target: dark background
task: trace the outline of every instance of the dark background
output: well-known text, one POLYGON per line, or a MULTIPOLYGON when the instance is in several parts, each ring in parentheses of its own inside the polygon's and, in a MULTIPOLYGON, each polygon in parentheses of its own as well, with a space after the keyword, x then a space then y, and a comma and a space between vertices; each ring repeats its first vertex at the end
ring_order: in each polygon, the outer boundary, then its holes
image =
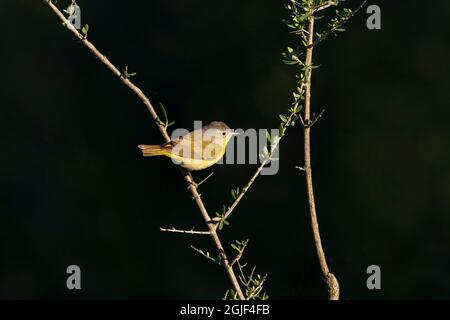
MULTIPOLYGON (((136 145, 163 142, 143 104, 68 32, 43 1, 0 1, 1 42, 0 113, 0 298, 221 298, 230 285, 223 270, 190 250, 189 244, 214 252, 210 238, 161 233, 159 226, 203 227, 202 219, 177 170, 167 158, 143 159, 136 145), (66 290, 66 266, 77 263, 82 268, 82 291, 66 290)), ((370 32, 365 25, 368 15, 363 11, 346 26, 348 31, 317 46, 314 61, 323 66, 313 73, 313 110, 326 109, 326 113, 313 130, 313 168, 320 226, 330 267, 340 281, 342 299, 450 298, 450 232, 450 228, 449 29, 450 2, 446 1, 368 1, 382 8, 382 30, 370 32), (382 290, 371 291, 366 288, 367 265, 380 265, 382 273, 382 290)), ((288 108, 295 83, 295 69, 281 63, 281 52, 296 41, 280 21, 288 16, 282 1, 93 1, 80 1, 83 22, 90 25, 89 39, 120 68, 127 66, 138 75, 133 79, 155 102, 163 100, 176 127, 192 128, 194 120, 223 120, 234 128, 277 128, 279 114, 288 108)), ((244 259, 269 276, 266 289, 272 299, 318 299, 327 298, 312 240, 303 177, 294 166, 302 164, 302 133, 299 126, 289 131, 281 147, 280 170, 276 176, 260 177, 232 216, 231 225, 220 234, 228 250, 235 239, 251 239, 244 259)), ((213 170, 215 174, 200 190, 211 214, 232 201, 229 189, 246 184, 257 165, 219 165, 194 175, 199 180, 213 170)), ((318 21, 318 30, 326 28, 325 20, 318 21)), ((348 1, 348 6, 355 8, 359 1, 348 1)), ((59 1, 59 7, 66 7, 69 1, 59 1)))

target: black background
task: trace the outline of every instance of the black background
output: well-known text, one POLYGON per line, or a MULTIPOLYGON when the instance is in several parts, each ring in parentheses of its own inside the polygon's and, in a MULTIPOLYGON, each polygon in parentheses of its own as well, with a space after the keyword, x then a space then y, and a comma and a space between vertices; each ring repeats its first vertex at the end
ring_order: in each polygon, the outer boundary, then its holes
MULTIPOLYGON (((210 238, 160 233, 159 226, 203 227, 203 221, 176 168, 166 158, 143 159, 136 145, 142 143, 155 144, 163 142, 144 106, 67 31, 43 1, 0 1, 1 42, 0 113, 0 298, 104 298, 205 299, 222 297, 229 284, 224 271, 190 250, 189 244, 214 252, 210 238), (66 290, 66 266, 77 263, 82 268, 82 291, 66 290)), ((317 46, 314 62, 322 65, 313 75, 313 110, 327 109, 324 116, 313 129, 313 166, 320 226, 330 267, 340 281, 342 299, 450 298, 449 214, 450 210, 449 50, 448 1, 368 1, 382 8, 382 30, 369 31, 365 24, 368 15, 362 12, 346 26, 348 31, 317 46), (370 292, 366 287, 366 267, 374 263, 382 267, 382 290, 370 292)), ((288 16, 282 1, 99 1, 80 1, 83 22, 90 25, 89 39, 120 68, 127 66, 138 75, 133 79, 155 102, 163 101, 175 126, 191 129, 195 120, 222 120, 234 128, 277 128, 279 114, 288 108, 295 83, 295 69, 281 63, 281 52, 296 41, 280 21, 288 16)), ((303 175, 293 167, 302 164, 302 132, 298 126, 289 131, 281 147, 280 170, 276 176, 260 177, 233 215, 230 226, 221 233, 227 250, 234 239, 251 239, 244 259, 269 276, 266 289, 272 299, 326 299, 326 288, 322 280, 309 225, 303 175)), ((229 189, 244 185, 256 169, 255 165, 219 165, 194 175, 199 180, 213 170, 215 174, 200 190, 211 214, 232 201, 229 189)), ((325 20, 318 20, 318 30, 326 28, 325 20)), ((69 1, 60 0, 58 6, 65 7, 69 1)), ((348 6, 355 7, 358 1, 348 1, 348 6)))

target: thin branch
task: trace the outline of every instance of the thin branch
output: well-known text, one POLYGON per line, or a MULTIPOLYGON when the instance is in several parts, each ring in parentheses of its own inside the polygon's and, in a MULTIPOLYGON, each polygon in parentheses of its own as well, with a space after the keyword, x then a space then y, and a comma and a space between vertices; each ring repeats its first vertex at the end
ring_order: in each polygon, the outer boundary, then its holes
POLYGON ((344 2, 346 0, 330 0, 324 3, 325 4, 315 6, 313 9, 313 13, 318 12, 319 12, 328 8, 332 6, 338 6, 340 2, 344 2))
POLYGON ((250 300, 259 295, 262 290, 264 286, 264 284, 267 279, 267 274, 266 274, 255 289, 253 290, 252 294, 251 294, 246 298, 250 300))
POLYGON ((319 113, 321 114, 317 115, 313 113, 312 120, 306 121, 303 120, 302 116, 299 117, 303 127, 306 128, 311 128, 322 116, 325 111, 324 109, 319 113))
POLYGON ((315 46, 324 40, 332 34, 334 34, 336 30, 340 28, 354 16, 363 8, 367 1, 368 0, 363 0, 359 6, 345 19, 344 19, 339 23, 329 30, 327 31, 314 41, 308 44, 308 47, 313 47, 315 46))
POLYGON ((252 283, 254 280, 254 275, 256 268, 256 266, 253 267, 251 272, 249 276, 247 278, 245 275, 244 271, 244 267, 246 267, 246 264, 240 264, 239 261, 237 263, 239 271, 240 272, 239 279, 243 285, 247 290, 246 291, 248 295, 246 296, 247 300, 250 300, 259 295, 263 288, 264 284, 267 279, 267 275, 264 275, 257 286, 256 287, 252 287, 252 283))
POLYGON ((313 11, 314 12, 318 12, 328 8, 332 6, 334 6, 338 5, 338 0, 337 2, 335 1, 329 1, 325 3, 314 8, 313 11))
POLYGON ((234 259, 232 260, 231 265, 232 266, 237 262, 239 262, 243 255, 245 249, 246 249, 249 240, 246 240, 242 242, 242 246, 240 250, 234 259))
MULTIPOLYGON (((211 172, 208 176, 195 185, 196 188, 198 189, 200 185, 201 185, 207 181, 214 173, 215 172, 211 172)), ((190 186, 187 187, 190 188, 190 186)))
MULTIPOLYGON (((122 74, 117 67, 112 64, 106 56, 102 54, 99 50, 70 23, 59 9, 49 0, 45 0, 50 9, 56 14, 63 23, 75 36, 82 43, 87 47, 89 51, 105 65, 113 74, 119 78, 121 82, 137 95, 149 111, 154 122, 161 134, 165 142, 170 142, 171 140, 168 134, 165 126, 161 124, 157 114, 149 99, 140 88, 135 85, 130 79, 122 74)), ((211 222, 211 219, 197 191, 196 184, 193 179, 191 174, 187 171, 180 167, 180 170, 183 177, 187 184, 191 186, 189 189, 201 213, 210 232, 210 235, 221 257, 222 264, 224 267, 233 286, 240 300, 244 300, 245 298, 233 269, 230 265, 220 240, 217 234, 216 229, 211 222)))
POLYGON ((253 267, 251 273, 248 277, 248 280, 246 280, 247 276, 246 278, 244 271, 243 270, 246 266, 248 264, 242 264, 238 263, 238 268, 240 273, 239 278, 242 284, 247 288, 250 286, 251 279, 253 279, 253 276, 256 269, 256 266, 253 267))
POLYGON ((190 247, 195 251, 202 255, 204 257, 208 260, 212 262, 216 263, 220 265, 222 265, 223 264, 219 261, 210 256, 208 251, 205 253, 204 251, 197 248, 192 245, 190 247))
POLYGON ((196 231, 193 229, 189 230, 185 230, 177 229, 173 227, 169 229, 160 227, 160 230, 163 232, 181 233, 184 234, 203 235, 210 235, 210 231, 196 231))
MULTIPOLYGON (((331 300, 335 300, 339 299, 339 284, 336 278, 329 270, 322 244, 317 218, 315 199, 314 195, 311 162, 311 142, 310 136, 311 126, 304 126, 304 159, 305 163, 303 169, 305 171, 307 195, 312 228, 316 250, 323 275, 328 286, 329 298, 331 300)), ((315 18, 313 13, 311 13, 308 23, 308 34, 309 34, 307 51, 306 52, 305 65, 309 66, 312 65, 314 33, 314 22, 315 18)), ((312 71, 306 74, 305 102, 304 115, 304 120, 306 124, 310 124, 311 108, 311 87, 312 71)))

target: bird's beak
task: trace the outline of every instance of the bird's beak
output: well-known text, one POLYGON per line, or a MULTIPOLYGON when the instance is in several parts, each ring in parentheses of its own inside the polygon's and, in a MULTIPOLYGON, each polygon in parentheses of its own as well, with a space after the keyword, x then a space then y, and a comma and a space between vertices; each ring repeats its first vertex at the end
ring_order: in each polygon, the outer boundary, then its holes
POLYGON ((232 132, 231 135, 233 136, 237 136, 241 133, 236 132, 232 132))

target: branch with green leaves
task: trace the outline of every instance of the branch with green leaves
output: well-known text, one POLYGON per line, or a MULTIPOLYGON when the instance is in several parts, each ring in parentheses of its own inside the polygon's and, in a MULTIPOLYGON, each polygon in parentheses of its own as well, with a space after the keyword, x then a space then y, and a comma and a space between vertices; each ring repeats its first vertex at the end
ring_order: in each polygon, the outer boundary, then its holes
MULTIPOLYGON (((343 25, 349 21, 353 17, 363 8, 367 1, 368 0, 363 0, 358 7, 354 10, 348 8, 344 8, 341 10, 336 10, 336 17, 331 20, 329 24, 330 29, 322 33, 317 33, 317 38, 312 44, 312 46, 315 46, 324 40, 331 35, 335 35, 338 32, 344 32, 343 25)), ((342 2, 344 1, 339 1, 342 2)))
MULTIPOLYGON (((171 142, 167 129, 173 123, 169 122, 164 106, 160 104, 163 120, 159 117, 148 97, 143 92, 139 87, 130 80, 136 73, 128 71, 128 66, 122 72, 103 54, 98 50, 92 42, 87 39, 89 28, 87 24, 82 30, 81 34, 64 14, 56 7, 57 0, 46 0, 45 2, 49 7, 57 16, 68 30, 97 58, 127 87, 137 96, 146 107, 165 142, 171 142)), ((247 298, 241 288, 238 278, 233 269, 229 261, 213 223, 197 190, 197 185, 188 171, 180 168, 181 173, 196 203, 209 231, 199 232, 193 230, 181 233, 200 234, 206 234, 210 236, 218 252, 220 258, 221 264, 224 268, 229 278, 237 298, 243 300, 247 298)), ((65 12, 71 17, 74 13, 77 5, 75 1, 73 0, 65 12)), ((172 228, 170 231, 175 232, 176 229, 172 228)))
MULTIPOLYGON (((270 297, 263 291, 264 285, 267 279, 267 274, 263 275, 255 273, 256 269, 256 266, 253 266, 252 270, 248 276, 245 272, 245 269, 248 263, 242 263, 241 261, 244 252, 248 244, 249 240, 245 240, 241 241, 237 241, 230 245, 237 253, 231 264, 233 265, 237 264, 239 271, 239 279, 242 285, 245 289, 245 293, 247 300, 266 300, 270 297)), ((225 292, 224 300, 230 299, 231 300, 236 300, 237 296, 236 292, 232 289, 230 289, 225 292)))
POLYGON ((313 39, 313 43, 308 43, 308 29, 307 27, 309 18, 312 14, 317 19, 319 18, 315 14, 331 7, 336 7, 347 0, 300 0, 302 1, 289 0, 289 3, 286 7, 291 13, 290 19, 282 20, 292 31, 290 32, 301 37, 301 41, 304 47, 315 46, 326 39, 331 35, 335 35, 339 32, 344 32, 343 26, 363 8, 367 1, 368 0, 363 0, 355 10, 348 8, 337 9, 335 12, 336 16, 329 21, 328 25, 328 29, 316 34, 316 39, 313 39))
POLYGON ((267 141, 270 146, 270 152, 268 147, 265 147, 260 157, 262 160, 256 171, 244 187, 238 187, 231 190, 231 195, 234 200, 230 206, 222 205, 222 209, 220 213, 216 213, 216 217, 212 219, 215 223, 215 228, 221 230, 224 225, 229 225, 229 221, 227 220, 234 211, 240 202, 260 175, 265 166, 269 164, 272 161, 277 161, 278 159, 274 158, 274 154, 277 150, 282 139, 285 135, 288 128, 294 126, 297 120, 301 120, 300 112, 303 108, 299 103, 299 97, 303 89, 303 85, 298 87, 298 94, 294 92, 294 98, 297 97, 289 109, 287 114, 280 114, 279 117, 281 121, 279 125, 279 135, 272 137, 268 131, 266 131, 266 137, 267 141))
POLYGON ((303 143, 304 151, 304 165, 295 167, 305 173, 305 179, 307 194, 308 206, 316 251, 323 276, 328 288, 329 300, 335 300, 339 299, 340 290, 338 281, 334 274, 330 272, 322 245, 321 237, 318 224, 317 213, 313 184, 311 160, 311 128, 320 118, 324 111, 320 112, 318 116, 311 112, 311 98, 312 76, 313 70, 319 67, 313 64, 313 50, 316 45, 327 38, 329 35, 344 31, 345 30, 341 27, 363 7, 367 0, 363 0, 359 7, 354 11, 348 8, 345 8, 336 10, 336 16, 328 22, 329 29, 321 33, 314 34, 314 26, 317 19, 316 13, 344 2, 344 0, 302 0, 300 1, 290 0, 286 7, 290 13, 290 19, 282 21, 291 29, 291 33, 297 36, 300 49, 295 50, 291 47, 288 47, 286 52, 282 54, 283 60, 287 65, 299 67, 299 74, 296 76, 299 82, 300 92, 294 91, 294 98, 298 104, 304 106, 304 115, 299 117, 304 133, 304 139, 303 143))

